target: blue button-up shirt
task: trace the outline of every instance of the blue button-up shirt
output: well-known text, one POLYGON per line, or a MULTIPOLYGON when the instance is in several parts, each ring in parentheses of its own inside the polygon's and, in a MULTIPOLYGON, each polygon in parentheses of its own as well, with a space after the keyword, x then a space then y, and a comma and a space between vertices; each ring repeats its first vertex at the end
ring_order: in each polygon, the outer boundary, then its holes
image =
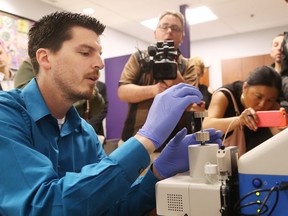
POLYGON ((133 137, 114 151, 107 157, 92 127, 80 117, 73 106, 67 113, 65 122, 60 131, 58 126, 57 119, 52 116, 39 90, 36 80, 34 79, 22 90, 13 90, 9 92, 0 92, 0 200, 0 215, 42 215, 56 216, 65 215, 141 215, 155 207, 155 184, 157 180, 149 169, 145 176, 137 179, 140 170, 148 166, 150 159, 148 154, 143 145, 133 137))

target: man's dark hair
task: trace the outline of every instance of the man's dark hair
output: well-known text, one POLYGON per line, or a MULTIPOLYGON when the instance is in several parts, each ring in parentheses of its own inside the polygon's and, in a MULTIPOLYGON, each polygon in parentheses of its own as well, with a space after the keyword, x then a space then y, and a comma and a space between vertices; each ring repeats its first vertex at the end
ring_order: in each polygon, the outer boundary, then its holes
POLYGON ((281 75, 283 76, 285 76, 283 75, 288 76, 288 32, 284 32, 283 35, 284 36, 281 48, 282 55, 281 56, 281 75))
POLYGON ((39 70, 39 65, 36 58, 36 51, 40 48, 46 48, 55 53, 59 51, 64 41, 66 41, 72 38, 71 32, 71 28, 77 26, 83 27, 94 31, 97 35, 101 35, 105 29, 105 26, 96 19, 90 16, 86 15, 68 12, 57 12, 44 16, 38 21, 33 25, 29 32, 28 53, 36 75, 38 74, 39 70))

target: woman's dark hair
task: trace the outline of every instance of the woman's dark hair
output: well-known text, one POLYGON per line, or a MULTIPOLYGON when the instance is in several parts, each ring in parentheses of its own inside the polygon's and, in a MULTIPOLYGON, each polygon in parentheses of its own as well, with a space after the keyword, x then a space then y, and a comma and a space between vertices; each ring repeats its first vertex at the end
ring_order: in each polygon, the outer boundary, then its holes
POLYGON ((262 67, 258 67, 251 72, 250 73, 246 81, 248 86, 264 85, 265 86, 274 87, 278 90, 279 94, 281 93, 282 89, 282 81, 281 77, 278 72, 275 71, 272 67, 268 66, 260 66, 262 67))

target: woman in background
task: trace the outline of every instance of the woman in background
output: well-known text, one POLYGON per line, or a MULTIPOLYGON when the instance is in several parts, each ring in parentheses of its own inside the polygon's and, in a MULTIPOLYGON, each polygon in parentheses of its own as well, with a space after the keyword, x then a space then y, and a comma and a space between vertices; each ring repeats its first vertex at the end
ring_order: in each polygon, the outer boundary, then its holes
POLYGON ((1 39, 0 42, 0 90, 8 91, 14 88, 14 81, 13 81, 15 73, 16 72, 11 69, 11 58, 8 53, 5 46, 4 42, 1 39))
POLYGON ((196 56, 191 59, 193 66, 194 64, 194 69, 197 73, 199 81, 198 83, 198 87, 203 96, 203 101, 205 101, 205 109, 208 109, 209 106, 211 101, 212 95, 214 90, 211 87, 201 83, 201 78, 204 76, 205 66, 204 62, 200 57, 196 56))
POLYGON ((250 74, 246 81, 237 81, 223 86, 223 88, 230 90, 234 97, 238 106, 240 114, 239 116, 236 115, 232 99, 229 93, 221 89, 213 94, 211 102, 208 111, 208 117, 205 118, 203 122, 203 128, 209 128, 211 127, 221 131, 225 134, 228 129, 227 139, 231 135, 234 129, 239 126, 243 127, 245 136, 246 145, 243 153, 250 150, 279 132, 282 128, 266 128, 264 127, 258 128, 257 124, 258 120, 256 115, 256 111, 273 110, 277 110, 281 108, 278 102, 278 98, 281 92, 281 76, 271 67, 263 66, 257 68, 253 71, 250 74))
MULTIPOLYGON (((190 59, 190 60, 194 66, 194 69, 198 76, 198 87, 203 96, 203 99, 202 99, 205 103, 205 109, 207 110, 210 104, 212 96, 213 90, 211 87, 201 83, 201 78, 204 76, 205 66, 204 62, 201 57, 195 56, 190 59)), ((192 117, 191 126, 191 132, 193 133, 201 130, 202 128, 202 119, 200 118, 196 118, 194 117, 194 113, 190 113, 192 114, 187 116, 188 120, 187 118, 187 126, 189 122, 192 117)))

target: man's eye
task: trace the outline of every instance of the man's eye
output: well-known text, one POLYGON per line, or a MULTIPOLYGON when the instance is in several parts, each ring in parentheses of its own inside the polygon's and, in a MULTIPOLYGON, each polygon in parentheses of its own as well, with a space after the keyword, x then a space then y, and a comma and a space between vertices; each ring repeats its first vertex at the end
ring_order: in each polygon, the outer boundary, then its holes
POLYGON ((79 52, 82 54, 80 55, 87 56, 89 55, 89 52, 79 52))

